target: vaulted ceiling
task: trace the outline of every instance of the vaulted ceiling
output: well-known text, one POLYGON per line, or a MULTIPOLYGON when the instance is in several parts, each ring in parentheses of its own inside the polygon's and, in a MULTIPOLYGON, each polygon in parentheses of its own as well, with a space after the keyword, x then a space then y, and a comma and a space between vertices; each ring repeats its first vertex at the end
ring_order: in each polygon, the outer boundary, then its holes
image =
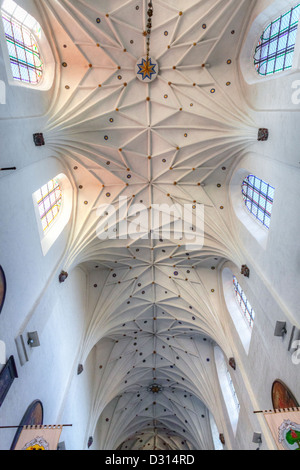
MULTIPOLYGON (((90 277, 87 323, 82 350, 82 365, 95 346, 97 353, 97 369, 95 373, 95 396, 91 411, 91 434, 99 426, 103 448, 208 448, 210 442, 208 409, 215 414, 219 398, 215 385, 216 377, 211 366, 213 345, 218 343, 228 357, 231 353, 221 312, 217 309, 213 295, 217 288, 216 269, 223 260, 231 260, 240 266, 243 260, 237 247, 227 211, 228 197, 225 185, 228 172, 257 137, 257 126, 248 113, 240 88, 237 58, 247 19, 253 3, 248 0, 154 0, 150 45, 150 58, 155 66, 147 78, 140 73, 147 51, 147 0, 48 0, 39 5, 47 19, 60 67, 45 134, 47 144, 73 172, 79 194, 74 209, 74 226, 63 269, 69 272, 78 265, 86 269, 90 277), (166 235, 153 237, 146 222, 156 204, 176 205, 179 212, 188 204, 192 211, 204 205, 204 246, 187 247, 186 240, 166 235), (122 200, 116 224, 105 208, 108 204, 118 208, 120 196, 122 200), (138 233, 136 237, 124 237, 124 218, 138 233), (136 204, 140 204, 140 226, 136 225, 136 204), (156 382, 162 389, 155 394, 148 387, 156 382)), ((163 228, 162 222, 156 227, 156 233, 163 228)), ((214 415, 219 425, 222 419, 214 415)))

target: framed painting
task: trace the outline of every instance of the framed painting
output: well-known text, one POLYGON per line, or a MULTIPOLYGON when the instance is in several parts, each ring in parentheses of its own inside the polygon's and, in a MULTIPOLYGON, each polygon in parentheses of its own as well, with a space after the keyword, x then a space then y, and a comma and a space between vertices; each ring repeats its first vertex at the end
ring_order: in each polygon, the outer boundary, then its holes
POLYGON ((299 405, 296 399, 292 393, 286 385, 281 381, 280 380, 276 380, 273 384, 272 389, 272 397, 273 409, 280 409, 295 408, 299 407, 299 405))
POLYGON ((35 400, 28 408, 25 413, 19 425, 18 431, 16 433, 10 450, 14 450, 15 447, 18 441, 20 435, 24 426, 42 425, 43 423, 43 406, 40 400, 35 400))
POLYGON ((1 266, 0 267, 0 314, 1 312, 4 304, 6 292, 6 280, 4 272, 1 266))

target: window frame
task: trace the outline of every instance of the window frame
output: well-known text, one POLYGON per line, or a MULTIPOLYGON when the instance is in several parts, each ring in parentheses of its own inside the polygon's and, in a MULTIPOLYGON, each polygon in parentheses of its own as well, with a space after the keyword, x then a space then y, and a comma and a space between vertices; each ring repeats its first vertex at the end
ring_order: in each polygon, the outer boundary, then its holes
POLYGON ((292 68, 287 70, 266 76, 259 75, 255 69, 253 58, 259 39, 269 24, 277 18, 285 14, 290 9, 295 6, 296 0, 285 0, 285 6, 282 6, 282 0, 275 0, 266 8, 260 9, 260 1, 255 10, 255 17, 253 21, 249 26, 245 35, 245 39, 243 45, 242 45, 239 59, 242 75, 247 84, 252 85, 282 78, 287 76, 300 69, 300 34, 298 31, 295 47, 293 64, 292 68))
MULTIPOLYGON (((239 303, 234 289, 233 280, 234 277, 238 278, 238 274, 233 274, 237 272, 236 271, 236 267, 230 264, 225 264, 222 270, 222 275, 221 279, 224 299, 226 307, 236 331, 244 349, 248 356, 250 348, 253 330, 254 328, 250 326, 249 322, 246 317, 239 303)), ((240 287, 244 293, 246 291, 238 280, 240 287)), ((250 304, 248 298, 245 294, 245 296, 250 304)), ((255 315, 255 311, 253 319, 254 321, 255 315)))
MULTIPOLYGON (((2 8, 4 0, 0 0, 0 10, 1 14, 0 27, 0 43, 3 54, 3 58, 7 77, 8 85, 16 87, 21 87, 37 91, 46 91, 50 90, 54 83, 55 77, 56 64, 52 50, 42 26, 37 19, 33 16, 31 11, 28 11, 21 7, 27 14, 33 18, 40 27, 40 36, 37 40, 39 52, 42 58, 43 64, 43 74, 39 83, 35 84, 28 83, 24 81, 14 79, 11 64, 10 58, 4 26, 2 18, 2 12, 4 12, 8 17, 13 16, 10 12, 2 8)), ((33 35, 35 37, 34 31, 27 26, 33 35)), ((20 0, 13 1, 19 7, 18 1, 20 0)), ((34 14, 38 12, 33 12, 34 14)))
POLYGON ((73 203, 73 190, 72 185, 68 177, 64 173, 60 173, 44 183, 32 194, 33 204, 37 224, 37 228, 40 239, 43 255, 46 256, 52 246, 61 234, 71 218, 73 203), (41 217, 38 202, 40 199, 40 192, 41 188, 53 180, 57 180, 61 190, 61 206, 58 214, 50 225, 44 231, 41 221, 41 217))
POLYGON ((224 354, 220 347, 217 344, 214 348, 214 356, 216 369, 222 396, 224 401, 229 420, 231 425, 234 436, 236 435, 239 419, 241 407, 237 392, 233 382, 233 380, 227 365, 224 354))
POLYGON ((297 40, 299 33, 300 7, 300 2, 298 4, 271 20, 267 26, 263 30, 258 43, 255 48, 255 52, 253 57, 254 61, 254 66, 258 75, 262 77, 267 77, 279 74, 287 71, 293 68, 294 58, 297 40), (287 35, 287 44, 285 52, 278 51, 279 43, 286 31, 287 35), (284 31, 281 30, 282 20, 288 15, 290 15, 288 28, 284 31), (283 56, 284 58, 283 68, 275 71, 275 67, 278 58, 283 56), (297 22, 291 25, 291 21, 293 16, 293 12, 295 9, 299 9, 299 17, 297 22), (277 32, 272 39, 271 35, 273 25, 276 25, 279 21, 279 27, 278 34, 277 32), (264 46, 268 45, 268 52, 266 58, 263 60, 261 56, 264 46), (290 34, 295 32, 295 41, 292 45, 288 47, 290 34), (291 65, 286 67, 286 59, 291 52, 293 55, 291 65), (275 41, 277 41, 276 46, 276 50, 274 53, 270 53, 270 45, 275 41), (273 71, 268 72, 268 64, 274 60, 274 64, 273 71), (266 69, 265 73, 260 73, 260 69, 264 64, 266 64, 266 69), (265 34, 270 28, 270 37, 264 41, 265 34), (256 61, 256 55, 259 49, 260 51, 260 55, 259 60, 256 61), (292 49, 289 53, 288 49, 292 49))
POLYGON ((249 174, 248 176, 244 178, 241 186, 242 190, 242 195, 245 207, 251 216, 263 227, 270 230, 271 219, 274 200, 275 192, 275 188, 270 184, 266 182, 262 179, 253 174, 249 174), (249 186, 253 194, 251 198, 248 192, 249 186), (271 208, 270 213, 267 209, 267 204, 271 204, 271 208), (267 189, 264 193, 261 185, 265 185, 267 189), (258 194, 258 201, 255 201, 255 197, 254 193, 258 194), (249 180, 250 178, 254 178, 254 182, 252 184, 249 180), (265 201, 264 208, 261 204, 261 200, 265 201), (263 219, 262 221, 258 214, 263 214, 263 219), (256 181, 258 181, 260 188, 256 187, 256 181), (244 189, 247 185, 247 193, 244 192, 244 189), (270 190, 272 194, 273 192, 273 197, 270 196, 270 190), (256 208, 256 214, 255 212, 253 208, 256 208), (268 219, 268 223, 266 223, 266 219, 268 219), (250 203, 250 208, 249 205, 249 201, 250 203))
POLYGON ((39 47, 39 42, 32 29, 19 21, 14 17, 1 10, 2 22, 6 21, 10 24, 11 36, 7 31, 5 25, 4 28, 5 35, 13 78, 14 80, 34 86, 39 85, 43 79, 44 69, 43 59, 39 47), (22 36, 22 42, 15 37, 17 28, 19 28, 22 36), (17 57, 13 58, 9 49, 9 44, 12 44, 17 57), (30 37, 30 41, 33 41, 30 48, 23 36, 27 35, 30 37), (24 57, 25 59, 23 65, 20 55, 20 50, 24 51, 24 57), (19 77, 16 77, 13 68, 14 64, 18 70, 19 77), (36 77, 36 81, 32 81, 31 74, 33 70, 36 77), (24 74, 21 72, 25 69, 27 71, 28 79, 25 79, 24 74), (34 43, 36 44, 37 49, 34 53, 34 43), (35 54, 37 57, 37 61, 39 61, 41 65, 35 62, 36 61, 35 54), (33 60, 31 65, 30 61, 30 56, 33 60))
POLYGON ((243 289, 236 276, 234 274, 233 276, 233 288, 235 296, 236 301, 240 309, 241 313, 247 324, 251 329, 252 330, 254 325, 255 313, 243 289))
POLYGON ((48 230, 50 230, 55 220, 59 215, 61 210, 62 202, 62 190, 56 177, 48 182, 43 187, 39 189, 41 198, 37 202, 39 207, 40 215, 40 219, 44 233, 47 233, 48 230), (54 208, 57 207, 57 211, 58 212, 54 213, 54 208), (44 227, 43 222, 46 218, 46 224, 44 227), (55 195, 57 190, 59 192, 59 196, 55 195), (44 195, 43 193, 47 187, 46 193, 44 195), (54 200, 51 198, 54 192, 54 200), (51 213, 51 215, 48 220, 48 214, 51 213), (44 209, 41 212, 41 206, 44 209), (47 208, 48 203, 49 201, 49 205, 47 208))

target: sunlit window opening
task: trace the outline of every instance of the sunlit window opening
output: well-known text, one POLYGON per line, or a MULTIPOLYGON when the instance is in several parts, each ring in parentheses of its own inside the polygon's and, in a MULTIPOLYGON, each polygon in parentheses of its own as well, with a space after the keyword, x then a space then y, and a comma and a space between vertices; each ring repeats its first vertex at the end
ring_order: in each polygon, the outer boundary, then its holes
POLYGON ((41 28, 37 21, 23 9, 11 0, 5 0, 3 4, 1 13, 9 55, 12 73, 15 80, 35 85, 41 81, 43 74, 43 64, 37 41, 41 33, 41 28))
POLYGON ((234 434, 236 433, 237 427, 240 411, 240 404, 233 382, 230 374, 228 370, 224 355, 221 349, 217 345, 214 349, 215 355, 215 362, 219 381, 224 400, 228 413, 229 418, 231 423, 234 434))
POLYGON ((254 59, 254 65, 259 75, 266 76, 292 68, 296 41, 297 36, 300 11, 300 4, 298 4, 289 11, 270 23, 263 33, 256 48, 254 59))
POLYGON ((62 197, 62 192, 60 187, 58 181, 53 179, 45 185, 39 190, 39 194, 38 203, 40 217, 42 225, 44 232, 49 228, 54 221, 58 215, 61 207, 62 197))
POLYGON ((271 216, 274 198, 275 189, 271 186, 255 176, 250 175, 243 181, 242 188, 242 192, 244 199, 245 204, 247 208, 250 212, 260 223, 269 229, 270 227, 271 216))
POLYGON ((242 311, 247 322, 250 327, 253 328, 253 324, 255 315, 255 313, 245 294, 235 276, 233 276, 233 286, 235 294, 236 299, 241 310, 242 311))

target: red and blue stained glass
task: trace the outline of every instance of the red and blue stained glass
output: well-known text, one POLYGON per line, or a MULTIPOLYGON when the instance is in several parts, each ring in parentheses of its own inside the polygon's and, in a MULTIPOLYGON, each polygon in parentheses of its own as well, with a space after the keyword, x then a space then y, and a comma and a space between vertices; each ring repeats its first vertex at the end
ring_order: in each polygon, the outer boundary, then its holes
POLYGON ((253 175, 249 175, 242 183, 242 192, 245 204, 250 213, 264 226, 269 229, 270 227, 271 216, 273 205, 275 189, 267 183, 253 175))
POLYGON ((40 192, 38 202, 40 218, 41 220, 43 231, 46 231, 51 225, 58 215, 61 207, 62 199, 62 192, 57 180, 51 180, 38 191, 40 192))
POLYGON ((36 40, 34 36, 28 28, 18 22, 18 21, 2 12, 2 17, 7 44, 13 76, 14 79, 23 82, 29 83, 34 85, 39 83, 41 81, 43 73, 43 65, 36 40))
POLYGON ((266 76, 292 68, 296 41, 297 36, 300 11, 300 3, 286 13, 268 25, 268 26, 264 31, 255 50, 254 61, 255 68, 259 75, 266 76))
POLYGON ((251 328, 253 327, 254 317, 255 317, 255 313, 248 300, 245 294, 235 276, 233 276, 233 285, 236 298, 237 301, 244 315, 244 316, 248 323, 251 328))

